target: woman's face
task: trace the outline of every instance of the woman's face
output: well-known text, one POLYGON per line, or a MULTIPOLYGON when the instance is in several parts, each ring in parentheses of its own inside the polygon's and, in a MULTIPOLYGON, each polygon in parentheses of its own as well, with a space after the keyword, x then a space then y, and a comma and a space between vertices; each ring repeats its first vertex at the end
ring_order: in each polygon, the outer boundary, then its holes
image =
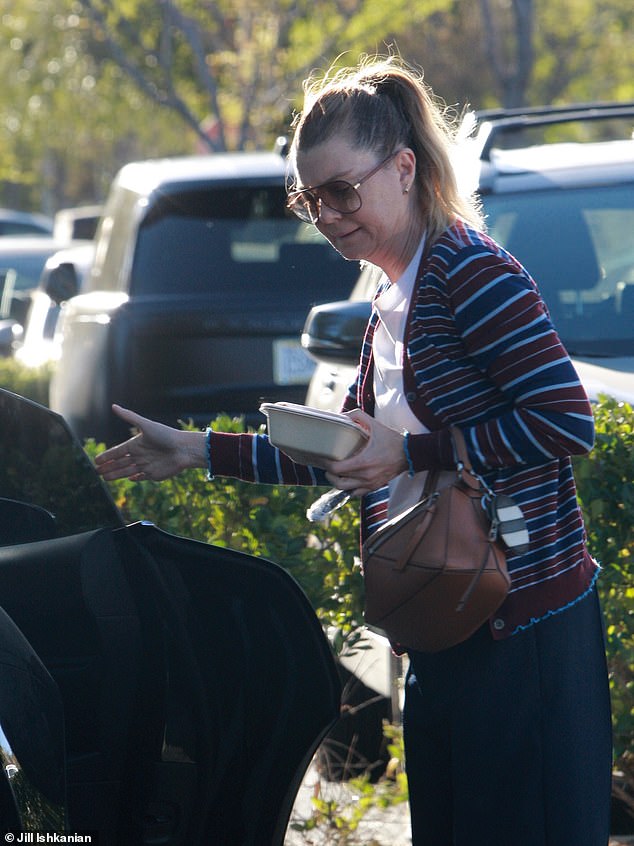
MULTIPOLYGON (((422 233, 422 228, 413 209, 413 184, 415 176, 415 158, 413 152, 407 148, 398 152, 357 188, 362 202, 361 208, 350 214, 344 214, 328 207, 324 202, 320 203, 320 216, 316 226, 341 255, 350 260, 367 260, 381 267, 390 275, 396 265, 411 257, 406 256, 411 242, 415 240, 414 252, 422 233)), ((298 188, 319 186, 334 180, 345 180, 354 185, 365 178, 380 162, 382 157, 370 151, 356 149, 345 137, 335 137, 307 151, 297 153, 296 164, 298 188)))

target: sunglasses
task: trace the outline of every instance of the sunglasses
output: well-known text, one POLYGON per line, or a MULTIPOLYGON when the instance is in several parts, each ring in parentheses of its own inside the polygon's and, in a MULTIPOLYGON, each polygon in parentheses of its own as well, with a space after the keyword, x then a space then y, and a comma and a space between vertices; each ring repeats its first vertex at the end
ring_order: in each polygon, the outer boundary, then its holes
POLYGON ((303 221, 315 224, 319 221, 322 204, 341 214, 352 214, 358 211, 362 205, 362 198, 358 191, 359 187, 377 173, 390 161, 396 156, 399 151, 395 151, 380 162, 373 169, 354 184, 344 180, 333 180, 314 187, 309 187, 289 192, 287 196, 287 208, 303 221))

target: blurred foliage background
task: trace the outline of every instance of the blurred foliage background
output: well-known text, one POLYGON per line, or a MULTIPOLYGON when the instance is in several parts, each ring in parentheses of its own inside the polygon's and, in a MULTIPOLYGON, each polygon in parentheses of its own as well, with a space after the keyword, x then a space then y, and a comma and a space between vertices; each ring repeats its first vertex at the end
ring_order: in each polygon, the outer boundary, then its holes
POLYGON ((634 11, 631 0, 393 0, 214 0, 0 0, 0 205, 52 213, 61 207, 102 201, 115 172, 133 159, 219 150, 270 147, 278 134, 287 132, 294 110, 301 106, 302 81, 312 69, 325 70, 334 62, 354 64, 362 53, 397 51, 409 62, 421 67, 434 90, 451 108, 536 105, 600 99, 634 99, 634 11))

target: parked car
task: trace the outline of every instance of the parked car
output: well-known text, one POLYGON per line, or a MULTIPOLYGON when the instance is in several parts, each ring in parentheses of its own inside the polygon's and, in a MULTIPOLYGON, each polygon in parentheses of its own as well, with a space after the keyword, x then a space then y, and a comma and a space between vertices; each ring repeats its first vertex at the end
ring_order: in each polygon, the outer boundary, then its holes
POLYGON ((93 240, 103 209, 102 205, 92 204, 62 209, 56 212, 53 223, 53 232, 55 237, 62 241, 83 240, 93 240))
POLYGON ((131 846, 135 844, 251 846, 281 846, 296 793, 315 748, 339 714, 340 687, 328 641, 304 594, 286 571, 264 559, 171 535, 147 523, 125 525, 106 488, 62 418, 43 407, 0 389, 0 761, 0 829, 5 832, 38 832, 52 840, 66 833, 89 832, 100 846, 131 846))
POLYGON ((0 237, 0 354, 7 355, 12 354, 15 342, 20 340, 30 305, 31 295, 37 286, 46 261, 51 255, 66 244, 51 237, 41 236, 0 237))
POLYGON ((249 423, 265 422, 258 409, 263 400, 302 401, 314 364, 300 346, 299 337, 309 306, 349 295, 359 268, 341 259, 314 229, 291 216, 285 208, 285 161, 279 154, 262 152, 230 154, 133 163, 125 166, 114 180, 97 233, 95 258, 82 294, 67 301, 61 320, 61 356, 51 384, 50 407, 62 414, 77 435, 112 442, 127 434, 110 409, 113 400, 171 425, 186 419, 203 426, 219 413, 244 415, 249 423))
POLYGON ((46 261, 36 289, 31 292, 29 309, 21 341, 15 343, 14 357, 27 367, 38 367, 44 364, 57 362, 60 356, 61 338, 58 326, 60 310, 65 300, 71 295, 81 291, 94 257, 94 244, 90 241, 78 241, 54 253, 46 261))
POLYGON ((52 219, 44 215, 3 208, 0 211, 0 237, 5 236, 28 236, 41 235, 48 236, 53 234, 53 223, 52 219))
MULTIPOLYGON (((490 234, 523 263, 536 280, 563 341, 589 394, 594 400, 601 392, 634 403, 634 168, 634 141, 631 134, 634 104, 600 105, 481 113, 480 133, 476 136, 478 186, 490 234), (625 119, 630 138, 579 144, 570 142, 520 146, 519 133, 572 122, 609 122, 625 119), (510 135, 514 147, 503 149, 510 135)), ((363 333, 370 311, 370 301, 379 277, 377 269, 367 265, 357 281, 349 302, 325 304, 311 310, 304 329, 302 345, 320 362, 312 378, 305 401, 309 405, 326 409, 339 408, 348 385, 353 381, 363 333)))

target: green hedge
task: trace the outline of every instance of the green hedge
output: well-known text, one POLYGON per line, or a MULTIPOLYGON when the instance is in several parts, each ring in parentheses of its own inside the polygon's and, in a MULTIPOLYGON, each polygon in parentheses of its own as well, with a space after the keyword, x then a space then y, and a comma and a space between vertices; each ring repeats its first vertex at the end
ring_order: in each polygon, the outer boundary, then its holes
POLYGON ((48 364, 37 368, 27 368, 11 357, 4 358, 0 357, 0 386, 15 393, 33 400, 43 405, 48 405, 48 396, 51 368, 48 364))
POLYGON ((605 617, 612 700, 616 765, 623 773, 634 797, 634 411, 632 406, 603 397, 595 407, 596 443, 591 455, 575 460, 575 473, 580 501, 584 512, 590 549, 602 566, 599 588, 605 617))

